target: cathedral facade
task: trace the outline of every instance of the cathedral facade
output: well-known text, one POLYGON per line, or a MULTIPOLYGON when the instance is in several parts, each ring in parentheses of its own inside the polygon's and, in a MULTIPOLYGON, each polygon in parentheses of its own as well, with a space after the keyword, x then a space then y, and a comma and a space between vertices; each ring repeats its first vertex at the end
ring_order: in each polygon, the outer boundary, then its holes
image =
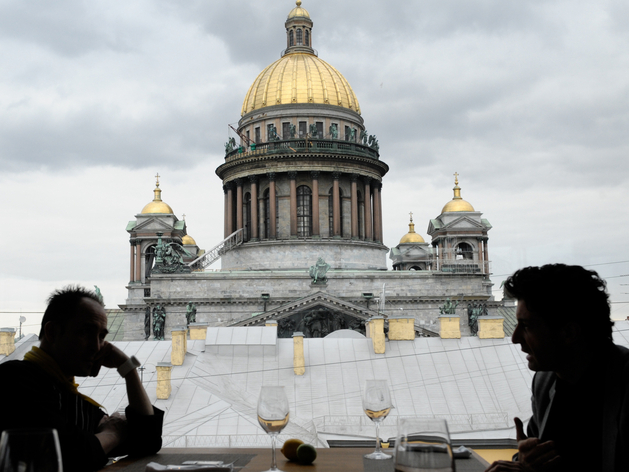
POLYGON ((153 337, 151 316, 157 307, 166 312, 165 331, 186 324, 186 307, 195 305, 196 321, 213 326, 251 326, 277 323, 280 337, 290 337, 296 330, 310 337, 323 337, 340 329, 365 333, 365 323, 374 317, 411 319, 417 335, 435 335, 439 332, 438 319, 446 302, 461 314, 461 333, 469 333, 465 309, 469 304, 488 303, 491 312, 491 287, 487 231, 492 227, 462 196, 456 175, 453 198, 428 225, 429 244, 416 231, 411 217, 409 231, 391 251, 383 244, 382 187, 389 166, 381 159, 379 141, 367 131, 356 94, 341 73, 320 58, 313 46, 313 21, 299 0, 285 21, 286 47, 279 58, 260 73, 245 95, 237 130, 225 145, 225 162, 215 170, 224 190, 224 241, 204 252, 188 234, 186 225, 162 199, 158 179, 153 198, 127 227, 130 238, 130 279, 125 311, 125 340, 153 337), (220 257, 221 271, 205 272, 205 268, 220 257), (387 253, 395 270, 387 270, 387 253))

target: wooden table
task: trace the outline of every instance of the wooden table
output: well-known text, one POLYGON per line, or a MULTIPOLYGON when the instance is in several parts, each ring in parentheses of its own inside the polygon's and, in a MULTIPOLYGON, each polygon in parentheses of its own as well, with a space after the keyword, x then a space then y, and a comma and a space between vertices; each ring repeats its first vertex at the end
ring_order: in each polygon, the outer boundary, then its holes
MULTIPOLYGON (((376 461, 364 459, 363 455, 373 452, 373 448, 325 448, 317 449, 317 458, 312 465, 307 466, 285 460, 278 447, 277 454, 277 464, 279 469, 285 472, 329 472, 333 471, 352 472, 370 472, 393 471, 392 461, 376 461)), ((117 463, 106 467, 101 471, 128 470, 135 470, 144 471, 143 464, 154 461, 163 464, 173 464, 182 462, 170 462, 167 456, 182 454, 186 455, 213 454, 255 454, 252 460, 241 470, 245 472, 257 472, 269 470, 271 462, 271 448, 260 449, 236 448, 167 448, 161 450, 157 456, 136 460, 124 459, 117 463)), ((456 460, 457 472, 471 471, 469 472, 483 471, 489 464, 474 452, 470 459, 456 460)), ((205 460, 214 460, 209 457, 205 460)))

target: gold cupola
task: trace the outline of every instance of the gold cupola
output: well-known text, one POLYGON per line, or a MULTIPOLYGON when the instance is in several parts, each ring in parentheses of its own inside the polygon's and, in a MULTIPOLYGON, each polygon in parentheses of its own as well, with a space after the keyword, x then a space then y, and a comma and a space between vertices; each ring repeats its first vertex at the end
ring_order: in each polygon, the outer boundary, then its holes
POLYGON ((426 243, 422 236, 415 232, 414 225, 412 217, 412 213, 410 213, 410 218, 409 229, 408 233, 401 238, 399 244, 410 243, 426 243))
POLYGON ((461 189, 458 184, 458 173, 455 173, 455 186, 453 189, 454 195, 453 199, 446 204, 442 209, 442 213, 453 212, 473 212, 475 211, 472 205, 468 202, 462 199, 461 194, 461 189))
POLYGON ((174 214, 172 208, 166 203, 162 201, 161 196, 161 190, 159 187, 159 173, 156 176, 156 186, 154 190, 154 197, 153 201, 149 203, 142 209, 141 214, 174 214))
POLYGON ((318 57, 312 46, 312 21, 309 14, 301 5, 301 1, 297 0, 297 5, 289 14, 285 24, 287 39, 287 48, 282 52, 282 57, 264 69, 258 76, 248 90, 241 109, 241 116, 269 106, 293 104, 315 104, 339 106, 360 114, 360 105, 349 83, 339 71, 318 57))

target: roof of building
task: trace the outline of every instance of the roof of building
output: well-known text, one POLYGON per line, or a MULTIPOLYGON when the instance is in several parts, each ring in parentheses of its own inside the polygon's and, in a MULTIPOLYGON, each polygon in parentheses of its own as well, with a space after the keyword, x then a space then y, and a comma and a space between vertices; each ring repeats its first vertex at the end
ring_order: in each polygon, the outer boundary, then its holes
POLYGON ((411 214, 408 233, 401 238, 399 244, 412 243, 426 243, 422 236, 415 232, 414 227, 415 226, 412 219, 412 215, 411 214))
POLYGON ((299 17, 311 18, 307 10, 300 6, 302 4, 301 0, 297 0, 296 3, 297 6, 290 11, 287 18, 289 19, 299 17))
POLYGON ((144 206, 141 212, 143 214, 174 214, 172 208, 166 203, 162 201, 161 196, 161 190, 159 187, 159 174, 156 177, 156 186, 154 190, 154 197, 153 201, 144 206))
POLYGON ((452 200, 447 203, 442 209, 442 213, 453 212, 473 212, 475 211, 472 205, 468 202, 462 199, 461 194, 461 189, 458 184, 458 174, 455 174, 455 187, 453 188, 454 196, 452 200))

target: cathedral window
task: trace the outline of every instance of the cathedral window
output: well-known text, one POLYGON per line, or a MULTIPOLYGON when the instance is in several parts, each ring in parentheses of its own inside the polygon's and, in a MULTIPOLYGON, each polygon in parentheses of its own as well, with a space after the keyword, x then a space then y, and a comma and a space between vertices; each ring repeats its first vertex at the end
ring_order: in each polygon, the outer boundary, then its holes
POLYGON ((310 46, 310 37, 309 30, 306 30, 305 33, 305 44, 306 46, 310 46))
POLYGON ((255 143, 259 143, 261 142, 261 138, 260 127, 256 127, 255 130, 255 143))
POLYGON ((155 256, 155 249, 156 245, 152 245, 148 247, 147 247, 145 251, 145 280, 149 278, 150 277, 151 269, 153 268, 155 256))
POLYGON ((307 122, 303 121, 300 121, 299 124, 299 137, 302 138, 306 137, 307 133, 307 122))
POLYGON ((243 203, 243 219, 244 221, 243 238, 244 241, 249 241, 251 238, 251 223, 252 225, 251 216, 251 195, 248 191, 244 196, 243 203))
POLYGON ((317 136, 319 138, 323 138, 324 134, 323 133, 323 122, 316 122, 317 136))
POLYGON ((350 135, 351 131, 349 126, 345 126, 345 140, 348 141, 350 140, 350 135))
POLYGON ((455 251, 455 259, 460 260, 473 260, 474 256, 474 252, 472 246, 465 242, 461 242, 456 246, 455 251))
POLYGON ((295 46, 294 45, 294 37, 292 29, 289 33, 289 47, 295 46))
MULTIPOLYGON (((263 234, 265 239, 270 239, 270 192, 268 188, 263 192, 263 221, 264 227, 262 232, 261 230, 261 234, 263 234)), ((278 199, 276 198, 275 206, 276 208, 276 234, 278 234, 279 228, 279 214, 278 199)))
POLYGON ((363 226, 364 216, 364 201, 362 197, 362 192, 357 190, 358 210, 358 230, 359 234, 358 235, 359 239, 364 239, 364 230, 363 226))
POLYGON ((289 122, 286 122, 282 123, 282 138, 283 140, 290 139, 290 127, 291 123, 289 122))
POLYGON ((312 233, 312 190, 307 186, 304 185, 297 187, 297 237, 310 237, 312 233))
POLYGON ((296 39, 297 45, 302 45, 303 41, 302 40, 302 31, 299 27, 296 31, 296 39))

